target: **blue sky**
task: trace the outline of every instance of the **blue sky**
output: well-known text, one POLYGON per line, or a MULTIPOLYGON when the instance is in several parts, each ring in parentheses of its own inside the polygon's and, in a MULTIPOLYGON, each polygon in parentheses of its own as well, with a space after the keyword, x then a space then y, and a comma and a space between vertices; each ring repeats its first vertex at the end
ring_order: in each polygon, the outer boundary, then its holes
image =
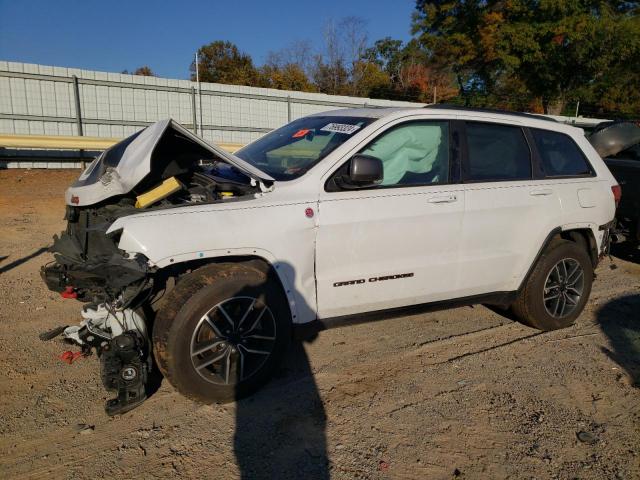
POLYGON ((411 15, 415 2, 411 0, 382 0, 258 1, 180 1, 114 0, 0 0, 0 60, 16 61, 117 72, 147 64, 159 75, 175 78, 187 78, 189 65, 196 49, 203 44, 219 39, 232 41, 252 56, 257 64, 261 64, 269 51, 286 47, 291 41, 309 39, 315 48, 321 48, 323 24, 352 14, 366 19, 370 41, 387 36, 406 40, 410 38, 411 15))

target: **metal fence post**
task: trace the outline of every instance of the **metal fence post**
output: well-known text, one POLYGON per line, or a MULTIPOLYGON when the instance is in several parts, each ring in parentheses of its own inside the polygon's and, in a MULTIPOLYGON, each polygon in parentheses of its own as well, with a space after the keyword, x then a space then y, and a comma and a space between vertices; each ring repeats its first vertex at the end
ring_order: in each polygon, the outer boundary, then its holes
POLYGON ((192 112, 193 130, 196 135, 197 135, 197 120, 196 105, 196 101, 195 88, 191 86, 192 107, 192 112))
POLYGON ((72 75, 74 88, 75 108, 76 114, 77 132, 78 136, 83 136, 83 127, 82 122, 81 107, 79 89, 79 84, 77 76, 72 75))
MULTIPOLYGON (((83 136, 83 130, 81 108, 80 96, 79 87, 79 82, 77 76, 73 74, 72 78, 73 78, 74 93, 75 105, 76 116, 77 132, 78 136, 83 136)), ((84 150, 80 148, 79 152, 80 156, 81 168, 84 170, 86 166, 84 159, 84 150)))
POLYGON ((291 122, 291 97, 289 96, 287 96, 287 121, 290 122, 291 122))

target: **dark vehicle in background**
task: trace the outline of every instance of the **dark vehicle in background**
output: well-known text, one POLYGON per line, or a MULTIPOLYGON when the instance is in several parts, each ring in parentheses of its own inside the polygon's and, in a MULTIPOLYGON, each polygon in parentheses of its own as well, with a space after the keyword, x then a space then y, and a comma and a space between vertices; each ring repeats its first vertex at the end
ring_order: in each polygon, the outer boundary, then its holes
POLYGON ((640 122, 605 122, 598 125, 589 136, 589 140, 604 159, 605 163, 620 185, 622 193, 620 202, 616 211, 617 229, 617 241, 628 241, 640 245, 640 122))

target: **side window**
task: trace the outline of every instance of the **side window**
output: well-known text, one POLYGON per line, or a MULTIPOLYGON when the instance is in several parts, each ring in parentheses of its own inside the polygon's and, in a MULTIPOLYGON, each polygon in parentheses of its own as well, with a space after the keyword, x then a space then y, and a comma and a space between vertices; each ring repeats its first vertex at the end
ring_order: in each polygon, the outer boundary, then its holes
POLYGON ((572 139, 567 135, 546 130, 536 129, 530 129, 532 135, 534 139, 541 161, 545 177, 566 176, 579 176, 590 175, 592 171, 582 152, 572 139))
POLYGON ((377 157, 382 161, 384 169, 384 176, 381 186, 408 185, 422 185, 444 183, 448 182, 449 162, 449 124, 445 121, 416 121, 397 126, 383 133, 365 148, 361 153, 377 157))
POLYGON ((530 151, 522 129, 518 127, 495 124, 474 122, 466 122, 467 149, 468 153, 467 157, 466 180, 477 181, 489 181, 530 179, 532 175, 531 168, 530 151))

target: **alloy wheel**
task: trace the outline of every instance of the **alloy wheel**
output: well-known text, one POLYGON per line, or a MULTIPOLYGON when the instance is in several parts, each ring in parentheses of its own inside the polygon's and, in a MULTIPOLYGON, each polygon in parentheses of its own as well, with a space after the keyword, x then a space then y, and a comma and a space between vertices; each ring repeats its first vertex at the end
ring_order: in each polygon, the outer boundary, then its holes
POLYGON ((570 315, 577 307, 583 294, 584 286, 584 270, 578 261, 572 258, 565 258, 555 264, 547 276, 544 286, 544 292, 543 297, 545 308, 548 314, 555 318, 561 318, 570 315))
POLYGON ((192 364, 197 373, 208 382, 220 385, 235 385, 257 373, 273 353, 276 341, 276 324, 274 315, 267 305, 253 297, 240 296, 227 299, 217 304, 203 315, 197 324, 191 339, 190 352, 192 364))

